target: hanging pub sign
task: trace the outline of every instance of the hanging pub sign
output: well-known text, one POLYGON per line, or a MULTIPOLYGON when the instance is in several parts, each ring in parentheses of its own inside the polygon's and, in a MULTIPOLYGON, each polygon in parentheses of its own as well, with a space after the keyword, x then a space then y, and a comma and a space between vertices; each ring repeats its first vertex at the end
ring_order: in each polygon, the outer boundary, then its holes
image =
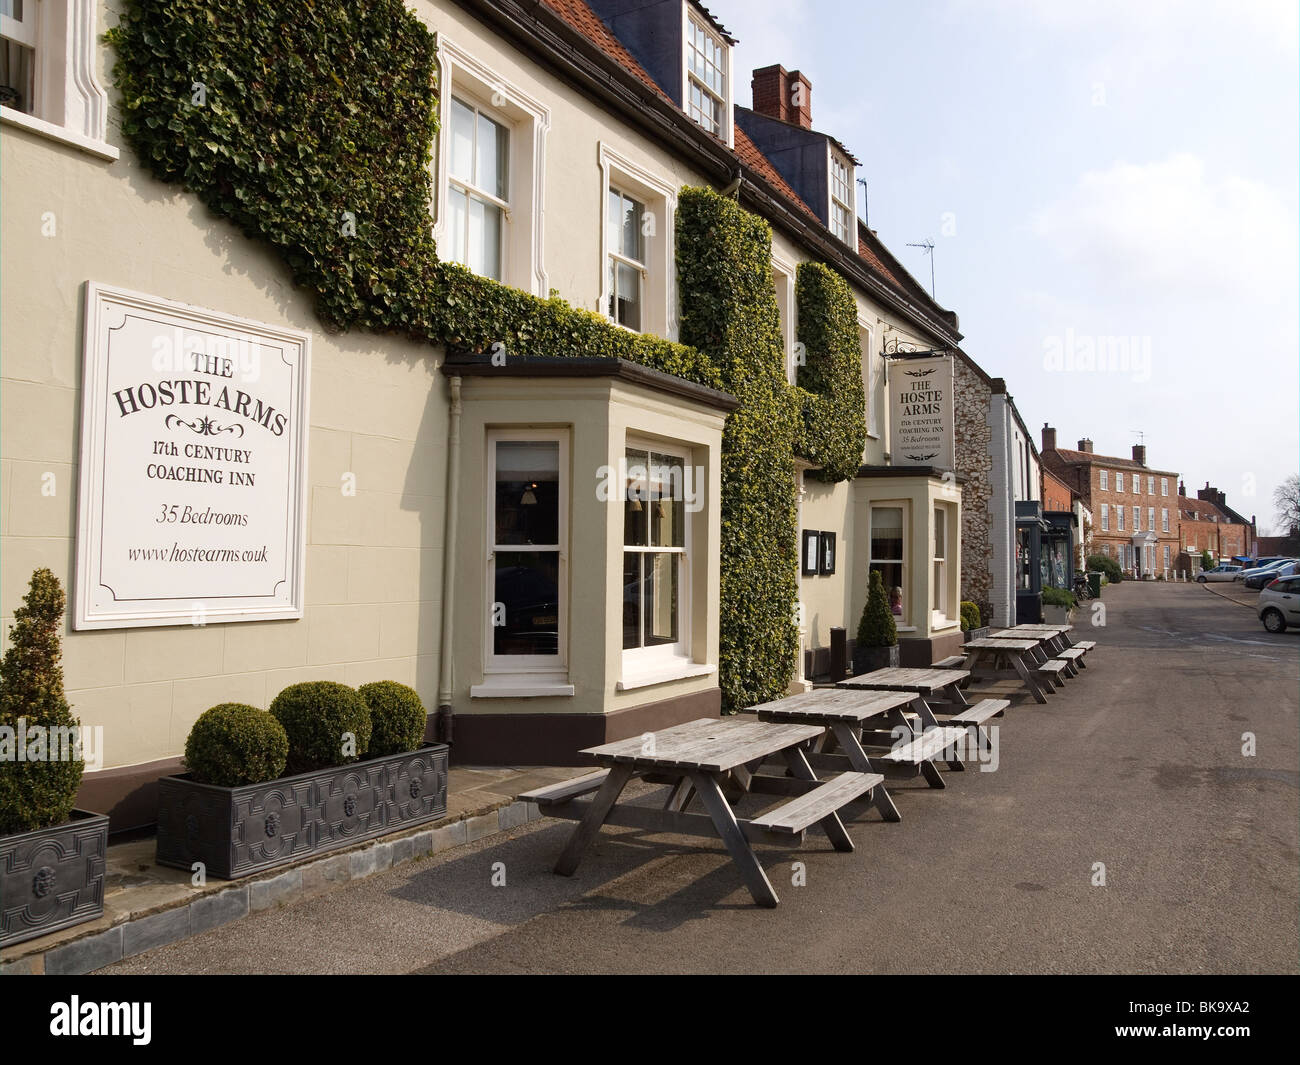
POLYGON ((88 282, 86 293, 75 628, 86 629, 294 618, 302 617, 310 335, 88 282))
POLYGON ((944 470, 954 470, 954 409, 952 356, 945 356, 918 358, 890 358, 887 364, 890 415, 889 434, 889 450, 892 464, 898 466, 929 466, 944 470))

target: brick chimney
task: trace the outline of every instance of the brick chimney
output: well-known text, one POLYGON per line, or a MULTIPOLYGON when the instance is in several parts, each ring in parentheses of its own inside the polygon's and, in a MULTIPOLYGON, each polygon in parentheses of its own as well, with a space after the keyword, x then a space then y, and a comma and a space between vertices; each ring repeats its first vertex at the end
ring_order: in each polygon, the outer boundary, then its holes
POLYGON ((1212 487, 1207 480, 1206 485, 1203 489, 1198 490, 1197 497, 1203 501, 1209 502, 1222 509, 1226 507, 1226 494, 1222 491, 1212 487))
POLYGON ((1087 438, 1079 439, 1077 450, 1081 452, 1090 454, 1093 453, 1093 441, 1087 438))
POLYGON ((1186 497, 1187 493, 1185 483, 1180 480, 1178 488, 1178 492, 1179 496, 1186 497))
POLYGON ((1145 445, 1132 445, 1132 455, 1133 461, 1145 467, 1146 463, 1146 452, 1145 445))
POLYGON ((811 84, 800 71, 787 71, 779 64, 753 70, 752 78, 753 110, 757 113, 808 129, 812 129, 811 112, 811 84))
POLYGON ((1048 423, 1044 423, 1041 434, 1041 447, 1043 452, 1051 451, 1056 449, 1056 430, 1050 427, 1048 423))

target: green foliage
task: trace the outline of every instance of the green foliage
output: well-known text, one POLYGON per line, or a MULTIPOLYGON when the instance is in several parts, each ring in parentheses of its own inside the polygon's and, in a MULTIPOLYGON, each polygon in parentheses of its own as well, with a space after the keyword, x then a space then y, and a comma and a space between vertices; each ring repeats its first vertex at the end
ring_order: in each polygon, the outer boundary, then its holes
POLYGON ((793 448, 798 414, 786 379, 771 264, 771 229, 765 221, 741 209, 735 202, 705 187, 682 190, 677 218, 677 260, 681 300, 681 340, 707 355, 721 373, 723 387, 742 402, 728 418, 723 435, 721 488, 722 498, 720 679, 724 709, 732 711, 783 695, 795 668, 799 642, 794 610, 797 599, 797 526, 793 448))
POLYGON ((372 730, 367 757, 378 757, 413 751, 422 745, 426 728, 427 714, 418 694, 414 689, 394 681, 380 681, 363 685, 357 690, 370 711, 372 730))
POLYGON ((1202 570, 1206 570, 1213 569, 1215 564, 1213 558, 1208 549, 1202 551, 1201 558, 1201 566, 1202 570))
POLYGON ((846 281, 825 264, 806 262, 798 265, 796 288, 799 334, 807 359, 798 369, 796 394, 802 410, 795 451, 820 468, 819 476, 826 481, 844 481, 858 474, 866 441, 865 404, 856 302, 846 281))
POLYGON ((185 767, 197 782, 228 787, 237 787, 276 779, 283 773, 286 765, 289 743, 285 729, 276 718, 264 710, 238 703, 222 703, 210 708, 199 717, 191 729, 185 745, 185 767))
POLYGON ((315 681, 295 684, 281 691, 271 703, 270 712, 283 726, 288 738, 287 770, 291 775, 356 761, 368 753, 372 729, 369 708, 357 691, 343 684, 329 681, 315 681))
MULTIPOLYGON (((47 567, 35 570, 22 605, 15 610, 9 646, 0 662, 0 725, 13 730, 13 739, 0 742, 0 836, 62 824, 70 818, 85 764, 80 758, 61 760, 50 730, 80 727, 65 698, 61 665, 61 637, 66 599, 59 581, 47 567), (24 760, 18 762, 17 739, 20 718, 25 720, 27 747, 24 760), (38 751, 36 725, 45 730, 44 756, 26 760, 38 751)), ((70 738, 78 734, 56 733, 70 738)))
POLYGON ((1042 591, 1042 599, 1044 605, 1073 608, 1078 604, 1076 598, 1071 591, 1046 586, 1042 591))
POLYGON ((978 605, 972 601, 962 601, 960 605, 961 625, 963 632, 981 628, 981 614, 978 605))
POLYGON ((868 598, 861 617, 856 640, 857 646, 867 648, 895 646, 897 642, 897 632, 896 625, 885 590, 882 577, 879 571, 872 571, 869 576, 868 598))
POLYGON ((500 341, 509 355, 594 355, 623 357, 716 388, 719 379, 706 358, 678 344, 630 333, 594 314, 497 284, 437 258, 431 231, 431 144, 438 125, 434 37, 400 0, 316 0, 301 4, 269 4, 256 0, 124 0, 118 25, 106 34, 117 53, 114 76, 122 95, 122 130, 141 162, 159 180, 182 185, 249 237, 265 241, 289 267, 295 283, 312 291, 320 319, 335 330, 359 327, 484 352, 500 341))
POLYGON ((1097 571, 1103 573, 1107 583, 1118 583, 1122 581, 1123 575, 1117 560, 1108 555, 1095 554, 1087 557, 1086 566, 1089 571, 1097 571))

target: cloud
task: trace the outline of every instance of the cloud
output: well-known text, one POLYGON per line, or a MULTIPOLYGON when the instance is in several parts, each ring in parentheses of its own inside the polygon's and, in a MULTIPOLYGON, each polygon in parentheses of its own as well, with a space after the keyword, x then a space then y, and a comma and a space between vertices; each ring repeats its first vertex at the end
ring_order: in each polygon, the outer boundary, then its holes
POLYGON ((1297 224, 1294 210, 1267 186, 1233 174, 1213 180, 1201 158, 1182 152, 1162 161, 1137 164, 1119 161, 1106 169, 1085 172, 1065 195, 1034 213, 1030 230, 1061 259, 1086 269, 1099 290, 1123 294, 1137 288, 1145 297, 1184 304, 1191 298, 1225 300, 1284 297, 1292 305, 1297 284, 1297 224))

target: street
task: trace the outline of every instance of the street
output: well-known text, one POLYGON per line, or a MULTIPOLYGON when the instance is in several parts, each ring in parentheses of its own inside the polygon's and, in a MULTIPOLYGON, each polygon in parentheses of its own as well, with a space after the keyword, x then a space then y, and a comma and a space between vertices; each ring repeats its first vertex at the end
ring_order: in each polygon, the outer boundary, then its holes
POLYGON ((770 912, 754 907, 721 844, 605 828, 571 880, 549 870, 572 826, 550 819, 375 876, 285 908, 267 911, 111 966, 109 973, 863 973, 1295 973, 1299 948, 1296 923, 1300 780, 1297 740, 1300 633, 1267 634, 1250 606, 1194 584, 1126 583, 1105 589, 1105 625, 1090 626, 1089 602, 1081 605, 1074 636, 1098 641, 1085 670, 1044 706, 1018 701, 997 724, 1000 759, 995 772, 946 773, 947 789, 930 791, 919 778, 891 787, 903 822, 887 825, 871 810, 848 823, 856 851, 835 853, 816 829, 798 851, 759 851, 782 903, 770 912))

